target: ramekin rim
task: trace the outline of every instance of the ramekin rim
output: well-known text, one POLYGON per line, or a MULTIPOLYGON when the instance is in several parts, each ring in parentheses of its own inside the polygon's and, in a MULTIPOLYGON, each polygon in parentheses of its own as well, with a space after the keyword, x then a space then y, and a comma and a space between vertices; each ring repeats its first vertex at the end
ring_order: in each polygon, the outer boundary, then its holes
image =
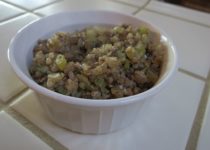
POLYGON ((123 105, 131 103, 142 100, 155 94, 159 92, 161 88, 165 86, 176 70, 178 65, 177 61, 178 61, 176 49, 174 44, 168 35, 162 30, 142 19, 132 16, 128 14, 116 12, 115 11, 95 10, 88 10, 84 11, 77 11, 63 12, 48 16, 45 17, 41 19, 36 20, 28 24, 22 28, 18 31, 15 37, 13 37, 10 43, 8 50, 8 58, 11 65, 15 72, 18 76, 25 84, 36 92, 42 95, 49 97, 53 100, 60 101, 71 104, 80 106, 99 107, 123 105), (172 66, 168 72, 168 73, 164 79, 156 85, 144 92, 134 95, 120 98, 110 99, 90 99, 80 98, 69 96, 63 95, 50 90, 39 85, 34 81, 28 77, 25 73, 22 72, 16 64, 14 55, 14 51, 12 51, 13 47, 15 43, 15 39, 18 38, 24 29, 31 25, 31 24, 39 22, 41 20, 46 19, 50 17, 55 17, 56 15, 60 15, 68 13, 86 13, 88 12, 107 13, 111 14, 114 13, 120 15, 137 19, 145 23, 150 25, 159 31, 160 34, 165 36, 166 37, 168 42, 166 43, 170 43, 170 50, 172 51, 173 55, 173 61, 174 59, 172 66))

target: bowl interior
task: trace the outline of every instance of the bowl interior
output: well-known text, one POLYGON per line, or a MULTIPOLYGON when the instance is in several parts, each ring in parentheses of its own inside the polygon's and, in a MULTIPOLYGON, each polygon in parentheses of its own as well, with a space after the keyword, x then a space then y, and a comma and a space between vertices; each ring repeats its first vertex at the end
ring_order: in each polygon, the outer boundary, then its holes
MULTIPOLYGON (((33 58, 32 52, 35 45, 39 39, 43 39, 48 38, 54 33, 60 31, 68 32, 72 32, 92 25, 105 25, 110 26, 122 24, 130 24, 134 26, 144 25, 148 27, 152 30, 161 34, 161 40, 168 46, 167 60, 165 64, 165 68, 160 78, 157 83, 151 90, 154 90, 155 87, 158 89, 165 79, 166 81, 174 71, 176 67, 176 56, 175 49, 172 43, 168 37, 165 33, 145 22, 134 17, 114 12, 100 11, 88 11, 84 12, 67 12, 49 16, 34 22, 26 26, 18 32, 11 42, 9 49, 9 60, 13 68, 21 80, 25 83, 31 88, 37 91, 43 92, 42 94, 56 94, 61 96, 62 95, 41 87, 35 83, 32 79, 29 73, 28 69, 32 61, 32 56, 33 58)), ((63 96, 64 99, 67 99, 67 96, 63 96)), ((141 94, 146 93, 147 91, 141 94)))

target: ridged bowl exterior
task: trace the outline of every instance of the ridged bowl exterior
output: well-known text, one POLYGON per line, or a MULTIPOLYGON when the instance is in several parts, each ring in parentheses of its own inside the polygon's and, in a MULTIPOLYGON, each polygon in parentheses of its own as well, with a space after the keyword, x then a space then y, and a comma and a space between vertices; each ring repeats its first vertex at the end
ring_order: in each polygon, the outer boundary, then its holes
POLYGON ((64 102, 57 101, 40 94, 37 94, 38 98, 44 109, 47 114, 52 121, 58 125, 70 130, 81 133, 90 134, 102 134, 111 132, 124 128, 130 124, 134 121, 143 104, 144 104, 144 99, 140 102, 122 106, 102 107, 98 108, 98 107, 76 106, 72 104, 67 104, 64 102))

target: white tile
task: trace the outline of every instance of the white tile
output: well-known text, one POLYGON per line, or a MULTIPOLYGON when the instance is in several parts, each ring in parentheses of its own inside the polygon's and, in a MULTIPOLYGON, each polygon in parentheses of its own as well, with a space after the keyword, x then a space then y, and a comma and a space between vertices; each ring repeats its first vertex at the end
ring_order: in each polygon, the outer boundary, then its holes
POLYGON ((169 37, 171 38, 175 45, 177 49, 179 58, 179 63, 180 67, 196 74, 202 76, 206 78, 209 70, 210 68, 210 60, 209 62, 210 54, 210 49, 209 51, 210 43, 210 28, 203 27, 198 25, 187 22, 177 19, 147 11, 144 11, 144 10, 135 15, 139 18, 151 23, 166 32, 169 37))
POLYGON ((16 121, 4 112, 0 112, 0 140, 0 149, 3 150, 52 150, 51 148, 38 138, 34 135, 28 130, 22 126, 16 121))
POLYGON ((0 21, 2 21, 15 16, 20 14, 24 12, 24 11, 8 4, 1 1, 0 2, 0 11, 1 9, 0 17, 0 21))
POLYGON ((209 143, 210 135, 210 92, 209 90, 208 102, 205 114, 204 119, 201 130, 198 142, 197 149, 198 150, 209 150, 210 148, 210 141, 209 143))
POLYGON ((38 18, 34 15, 30 14, 26 14, 19 17, 6 22, 0 24, 0 33, 1 37, 0 42, 0 54, 1 52, 0 59, 0 100, 6 101, 25 88, 25 87, 19 79, 17 78, 10 65, 7 58, 7 51, 9 43, 12 38, 19 29, 28 23, 38 18))
POLYGON ((163 13, 178 17, 193 21, 208 25, 210 25, 210 15, 207 13, 203 13, 205 12, 198 11, 184 7, 163 2, 157 1, 151 1, 147 6, 146 8, 148 9, 157 11, 163 13))
POLYGON ((29 10, 35 9, 39 7, 42 7, 43 6, 51 3, 56 1, 58 0, 14 0, 16 1, 12 0, 6 0, 6 1, 21 7, 29 10))
POLYGON ((69 1, 67 0, 39 9, 34 12, 39 13, 43 15, 48 15, 56 13, 63 11, 69 11, 86 10, 91 10, 95 9, 104 10, 109 10, 118 11, 126 13, 130 13, 134 12, 137 8, 136 8, 129 6, 121 4, 119 4, 115 2, 104 0, 90 0, 86 1, 82 0, 71 0, 69 1))
POLYGON ((150 0, 116 0, 114 1, 119 1, 123 2, 134 5, 138 7, 142 7, 150 0))
POLYGON ((83 135, 70 132, 55 125, 46 117, 34 93, 29 90, 17 100, 15 104, 12 105, 13 108, 54 138, 66 147, 72 150, 108 150, 112 149, 117 150, 129 150, 127 149, 138 150, 140 148, 144 150, 183 150, 186 145, 193 121, 199 102, 204 84, 203 82, 181 73, 177 73, 170 84, 158 95, 151 101, 148 101, 141 112, 137 117, 136 122, 127 128, 120 131, 109 134, 101 135, 83 135))

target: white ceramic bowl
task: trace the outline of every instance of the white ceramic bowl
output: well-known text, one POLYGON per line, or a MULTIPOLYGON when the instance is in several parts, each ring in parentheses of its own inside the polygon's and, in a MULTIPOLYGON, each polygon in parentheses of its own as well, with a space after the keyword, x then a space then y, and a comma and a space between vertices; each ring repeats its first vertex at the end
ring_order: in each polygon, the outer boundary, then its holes
POLYGON ((162 31, 147 23, 132 16, 114 12, 104 11, 85 11, 81 12, 65 12, 46 17, 29 24, 20 30, 13 39, 10 44, 8 52, 9 60, 18 77, 30 88, 36 92, 44 109, 53 122, 63 127, 76 132, 92 134, 98 134, 111 132, 125 127, 132 123, 136 116, 136 115, 141 108, 144 102, 156 94, 169 82, 177 67, 177 55, 174 46, 168 37, 162 31), (134 26, 144 25, 148 26, 152 30, 154 30, 160 33, 162 41, 168 46, 168 58, 165 64, 165 69, 156 85, 150 89, 140 94, 122 98, 105 100, 97 100, 85 99, 67 96, 49 90, 37 84, 30 76, 28 69, 32 61, 32 52, 33 48, 39 39, 48 38, 54 33, 60 31, 64 31, 69 32, 81 29, 87 26, 100 24, 105 25, 117 25, 122 24, 130 24, 134 26))

